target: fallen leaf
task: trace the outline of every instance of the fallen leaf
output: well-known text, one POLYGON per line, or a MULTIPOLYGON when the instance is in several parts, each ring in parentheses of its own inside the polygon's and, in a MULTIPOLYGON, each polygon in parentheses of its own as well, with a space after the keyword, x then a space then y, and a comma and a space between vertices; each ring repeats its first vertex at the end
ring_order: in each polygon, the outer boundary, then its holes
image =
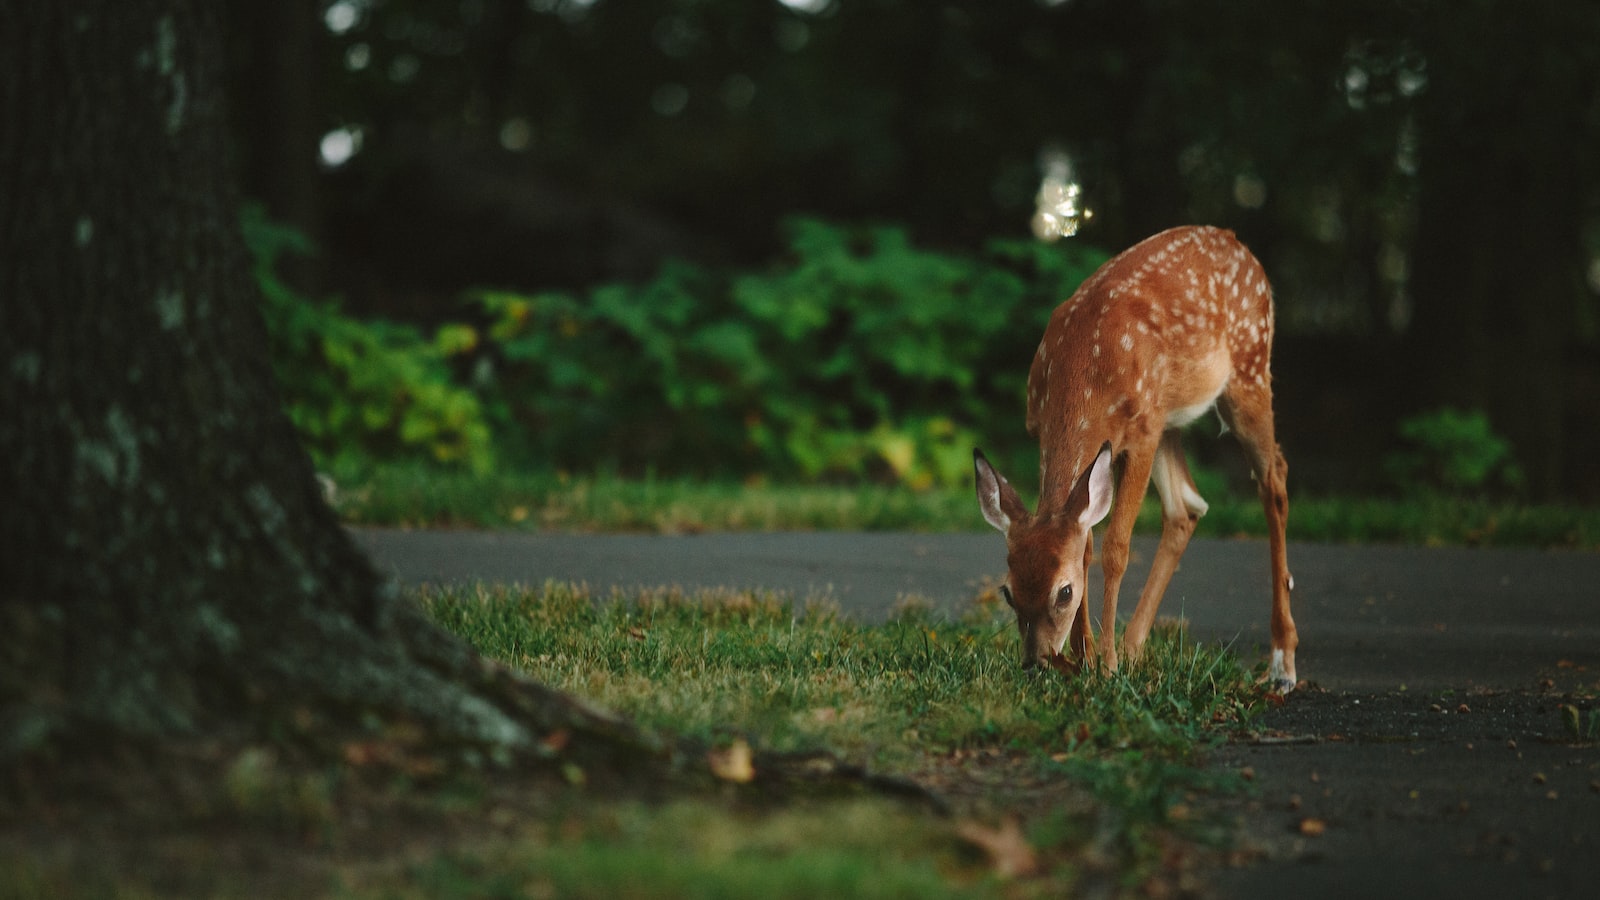
POLYGON ((1569 732, 1575 737, 1581 735, 1581 727, 1580 712, 1574 705, 1566 704, 1561 709, 1564 723, 1569 732))
POLYGON ((709 751, 707 755, 708 764, 713 775, 723 780, 738 783, 748 783, 755 778, 751 748, 743 739, 736 739, 726 747, 709 751))
POLYGON ((1002 878, 1024 877, 1037 871, 1038 863, 1032 847, 1027 842, 1015 816, 1005 818, 998 828, 992 828, 972 821, 962 822, 957 827, 957 835, 963 840, 977 847, 988 856, 996 874, 1002 878))
POLYGON ((373 742, 349 742, 344 745, 343 756, 346 763, 353 766, 362 766, 371 765, 378 756, 377 745, 373 742))
POLYGON ((1325 832, 1327 827, 1325 821, 1318 818, 1309 817, 1301 820, 1298 827, 1299 832, 1303 835, 1313 837, 1322 836, 1325 832))
POLYGON ((553 754, 558 754, 564 750, 571 737, 570 731, 564 728, 554 730, 544 738, 542 742, 544 748, 553 754))

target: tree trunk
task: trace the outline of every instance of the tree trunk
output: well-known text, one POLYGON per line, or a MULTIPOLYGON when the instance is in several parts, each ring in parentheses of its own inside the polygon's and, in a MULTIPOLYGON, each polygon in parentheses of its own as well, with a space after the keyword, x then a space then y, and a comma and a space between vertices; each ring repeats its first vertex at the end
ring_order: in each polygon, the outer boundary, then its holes
POLYGON ((242 240, 225 145, 216 5, 199 0, 97 0, 69 4, 0 0, 0 103, 9 119, 0 139, 0 453, 6 462, 0 495, 0 758, 103 734, 158 738, 238 726, 260 729, 287 715, 334 723, 368 717, 419 724, 435 737, 504 751, 539 750, 541 732, 566 727, 574 740, 653 751, 626 726, 486 664, 385 587, 323 502, 310 464, 280 407, 242 240))
POLYGON ((1559 497, 1563 486, 1566 359, 1576 332, 1586 258, 1581 240, 1594 134, 1586 122, 1599 78, 1600 15, 1587 5, 1491 3, 1472 11, 1439 8, 1440 18, 1431 23, 1427 94, 1419 120, 1421 157, 1418 236, 1414 260, 1415 314, 1408 333, 1409 352, 1416 364, 1421 404, 1473 407, 1487 410, 1493 427, 1510 440, 1536 496, 1559 497))

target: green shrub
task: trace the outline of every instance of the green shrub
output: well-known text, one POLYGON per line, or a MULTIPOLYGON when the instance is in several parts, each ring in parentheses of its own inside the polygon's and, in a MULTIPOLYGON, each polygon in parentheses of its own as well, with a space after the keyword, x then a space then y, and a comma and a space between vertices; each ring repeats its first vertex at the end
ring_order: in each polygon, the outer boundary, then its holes
POLYGON ((309 242, 295 230, 268 221, 257 206, 245 210, 242 224, 246 241, 255 258, 255 274, 261 289, 272 358, 287 412, 318 466, 345 469, 374 462, 422 460, 486 471, 493 465, 491 433, 479 397, 453 381, 447 358, 461 351, 476 337, 470 329, 447 325, 430 341, 412 326, 383 321, 361 321, 345 315, 334 301, 317 301, 301 296, 280 279, 275 266, 284 253, 310 253, 309 242))
POLYGON ((1406 418, 1399 426, 1399 433, 1405 447, 1385 458, 1384 469, 1391 479, 1403 492, 1471 493, 1494 489, 1519 489, 1524 479, 1512 458, 1510 443, 1493 432, 1486 414, 1480 410, 1462 411, 1447 407, 1406 418))
POLYGON ((718 274, 681 263, 669 265, 649 284, 601 286, 582 300, 563 292, 526 296, 484 290, 469 298, 489 321, 477 368, 486 377, 494 420, 534 461, 580 470, 666 471, 691 474, 759 473, 805 479, 870 478, 917 486, 950 485, 969 478, 971 448, 978 439, 1002 447, 1001 460, 1032 451, 1022 431, 1024 382, 1031 356, 1051 310, 1106 257, 1082 245, 1048 248, 1026 241, 996 242, 976 259, 914 248, 903 229, 890 226, 851 227, 798 218, 788 224, 789 252, 781 264, 763 272, 718 274))

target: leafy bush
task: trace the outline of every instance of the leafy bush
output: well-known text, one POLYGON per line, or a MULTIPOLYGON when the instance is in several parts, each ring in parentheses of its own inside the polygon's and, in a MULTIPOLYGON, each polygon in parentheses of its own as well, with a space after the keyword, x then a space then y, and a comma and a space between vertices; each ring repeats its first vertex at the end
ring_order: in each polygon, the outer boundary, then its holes
POLYGON ((1486 414, 1480 410, 1460 411, 1449 407, 1410 417, 1400 423, 1399 432, 1406 448, 1387 457, 1384 464, 1386 473, 1405 492, 1442 491, 1448 493, 1470 493, 1494 488, 1517 489, 1524 478, 1512 459, 1510 443, 1493 432, 1486 414))
POLYGON ((569 468, 758 473, 812 479, 867 477, 926 487, 965 481, 975 439, 1022 449, 1023 388, 1032 353, 1051 310, 1106 257, 1088 247, 1047 248, 1025 241, 994 242, 979 259, 947 255, 913 247, 903 229, 890 226, 852 227, 799 218, 789 223, 789 258, 764 273, 718 274, 680 263, 669 265, 649 284, 601 286, 582 300, 563 292, 525 296, 484 290, 470 299, 488 320, 484 342, 470 342, 496 424, 532 459, 569 468))
POLYGON ((446 326, 430 341, 415 327, 383 321, 360 321, 343 314, 336 303, 302 297, 280 279, 275 266, 284 253, 310 253, 309 242, 295 230, 268 221, 258 207, 249 207, 242 216, 245 239, 254 256, 274 365, 288 414, 318 466, 344 469, 374 461, 427 460, 436 463, 465 465, 481 473, 493 465, 491 433, 479 399, 472 391, 454 383, 447 359, 473 337, 471 330, 446 326))

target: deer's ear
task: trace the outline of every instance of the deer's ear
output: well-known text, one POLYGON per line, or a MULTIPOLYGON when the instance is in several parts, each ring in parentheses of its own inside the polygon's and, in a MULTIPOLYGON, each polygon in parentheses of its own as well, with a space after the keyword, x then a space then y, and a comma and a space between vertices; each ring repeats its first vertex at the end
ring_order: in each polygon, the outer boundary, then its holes
POLYGON ((1029 514, 1024 504, 1007 480, 994 469, 980 450, 974 448, 974 457, 976 492, 979 504, 985 520, 1002 533, 1008 533, 1013 524, 1027 519, 1029 514))
POLYGON ((1069 498, 1067 508, 1069 516, 1075 509, 1077 521, 1086 528, 1092 527, 1104 519, 1110 510, 1112 498, 1112 445, 1107 441, 1087 470, 1081 474, 1069 498))

